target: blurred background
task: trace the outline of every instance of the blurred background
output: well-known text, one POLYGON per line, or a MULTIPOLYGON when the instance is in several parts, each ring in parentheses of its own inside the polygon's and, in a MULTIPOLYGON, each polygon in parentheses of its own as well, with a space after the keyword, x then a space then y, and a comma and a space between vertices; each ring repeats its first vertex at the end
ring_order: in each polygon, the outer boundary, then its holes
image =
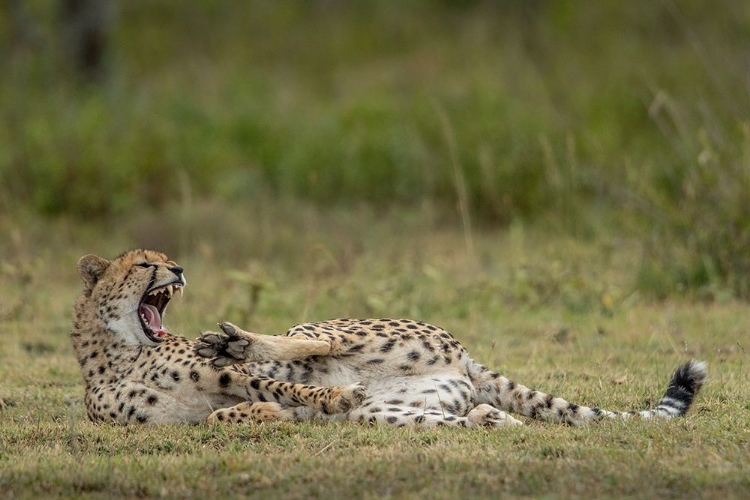
MULTIPOLYGON (((0 5, 0 255, 5 263, 0 279, 20 279, 22 263, 70 252, 116 253, 132 246, 150 246, 184 258, 218 259, 245 270, 253 258, 293 265, 325 262, 343 274, 371 242, 388 255, 403 246, 460 247, 480 267, 503 257, 482 246, 483 237, 518 241, 519 235, 537 235, 531 241, 576 241, 601 253, 635 256, 622 266, 621 286, 657 297, 692 293, 709 299, 750 297, 750 3, 732 0, 526 1, 296 1, 4 0, 0 5)), ((546 255, 567 262, 580 256, 552 249, 546 255)), ((538 279, 567 279, 545 269, 538 279)), ((539 247, 532 243, 520 252, 533 254, 539 247)))

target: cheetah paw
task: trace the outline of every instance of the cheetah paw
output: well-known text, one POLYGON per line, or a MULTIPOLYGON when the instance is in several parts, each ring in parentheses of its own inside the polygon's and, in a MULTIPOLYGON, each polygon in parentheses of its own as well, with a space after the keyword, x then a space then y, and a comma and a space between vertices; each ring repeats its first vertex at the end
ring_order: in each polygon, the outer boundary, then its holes
POLYGON ((332 408, 323 408, 323 412, 331 414, 336 413, 346 413, 360 406, 365 400, 367 395, 364 386, 360 384, 353 384, 337 388, 339 394, 332 399, 332 408))
POLYGON ((230 323, 220 323, 219 326, 223 332, 204 332, 198 337, 195 348, 196 353, 203 357, 214 358, 212 362, 215 367, 220 368, 235 363, 247 360, 249 356, 250 341, 240 336, 239 331, 235 326, 230 323))
POLYGON ((488 404, 480 404, 468 413, 468 419, 474 426, 493 427, 498 428, 496 427, 523 425, 523 422, 514 418, 506 412, 499 410, 488 404))

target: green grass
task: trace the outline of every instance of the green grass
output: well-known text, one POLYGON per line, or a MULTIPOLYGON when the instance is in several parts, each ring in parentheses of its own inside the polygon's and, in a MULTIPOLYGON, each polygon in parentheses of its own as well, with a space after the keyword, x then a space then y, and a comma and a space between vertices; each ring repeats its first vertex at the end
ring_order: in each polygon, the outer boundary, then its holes
MULTIPOLYGON (((461 6, 428 2, 360 2, 331 9, 323 2, 290 2, 282 6, 259 1, 227 6, 205 0, 185 9, 154 0, 124 4, 114 31, 108 59, 109 77, 101 87, 83 86, 71 76, 61 51, 8 43, 0 46, 4 54, 0 98, 6 119, 0 129, 0 174, 7 193, 47 213, 122 213, 135 205, 159 205, 179 197, 186 184, 200 193, 242 198, 262 190, 305 197, 321 204, 412 202, 423 197, 453 204, 456 197, 449 143, 454 140, 474 211, 489 220, 502 221, 609 200, 623 186, 643 196, 643 181, 673 202, 688 197, 682 182, 701 166, 712 165, 720 171, 742 161, 748 105, 742 68, 750 10, 733 2, 681 1, 679 10, 667 2, 604 2, 579 4, 561 1, 503 6, 478 1, 461 6), (447 137, 440 115, 450 120, 453 138, 447 137)), ((55 47, 60 28, 48 2, 29 2, 29 17, 36 23, 43 42, 55 47)), ((12 30, 10 14, 1 10, 0 25, 12 30)))
POLYGON ((750 104, 745 76, 750 4, 730 0, 545 2, 219 2, 203 0, 182 6, 161 0, 122 2, 107 61, 109 72, 99 86, 84 83, 72 75, 61 49, 58 17, 50 1, 21 2, 35 27, 36 43, 24 43, 6 5, 0 8, 0 493, 9 497, 253 496, 258 497, 667 497, 750 497, 750 421, 746 299, 750 299, 750 104), (189 284, 184 301, 171 306, 167 325, 190 338, 226 319, 260 332, 279 333, 297 322, 335 317, 404 316, 436 323, 455 333, 476 358, 518 381, 576 401, 614 409, 644 408, 661 394, 673 368, 690 357, 709 360, 710 379, 688 418, 670 422, 607 422, 579 430, 536 423, 508 431, 407 430, 317 424, 216 427, 118 428, 92 425, 84 419, 82 381, 67 336, 72 305, 80 289, 74 263, 84 252, 112 256, 134 246, 165 250, 186 268, 189 284))
MULTIPOLYGON (((633 288, 639 243, 605 235, 585 241, 517 223, 511 230, 472 232, 473 254, 468 253, 463 231, 445 221, 407 210, 385 216, 368 211, 322 212, 306 209, 287 215, 234 206, 237 219, 255 216, 253 228, 217 224, 204 236, 202 220, 181 226, 175 214, 131 217, 131 226, 113 236, 107 228, 64 222, 0 218, 3 234, 0 284, 0 489, 7 498, 49 497, 104 498, 156 496, 176 497, 395 498, 515 497, 744 498, 750 495, 750 381, 745 305, 732 300, 706 303, 679 298, 656 303, 633 288), (163 234, 166 243, 188 242, 171 252, 185 268, 189 284, 184 299, 171 305, 166 322, 173 331, 192 337, 225 318, 262 332, 279 333, 296 322, 342 316, 404 316, 427 320, 451 330, 476 358, 518 381, 580 403, 615 409, 641 409, 660 396, 674 367, 690 357, 709 361, 710 379, 687 418, 666 422, 605 422, 579 429, 527 421, 526 427, 494 431, 449 429, 413 430, 338 424, 271 424, 225 427, 196 426, 120 427, 90 424, 84 415, 82 381, 67 337, 72 304, 80 288, 74 264, 82 253, 94 252, 111 256, 163 234)), ((215 210, 231 223, 232 214, 215 210)))
POLYGON ((259 1, 225 4, 203 0, 186 7, 159 0, 121 3, 107 58, 108 75, 100 85, 83 84, 71 71, 60 42, 61 28, 52 2, 23 2, 37 34, 37 44, 24 44, 7 8, 0 13, 0 211, 12 211, 21 204, 40 214, 106 218, 121 217, 142 206, 157 209, 188 200, 217 199, 232 203, 267 198, 301 197, 321 208, 371 206, 381 210, 428 205, 451 212, 458 203, 477 221, 497 227, 546 219, 577 234, 585 234, 599 213, 613 214, 651 241, 650 262, 641 269, 639 288, 663 298, 677 288, 708 294, 750 298, 750 178, 748 166, 750 104, 745 73, 750 9, 746 3, 729 0, 598 2, 406 2, 370 1, 332 5, 328 1, 271 3, 259 1))

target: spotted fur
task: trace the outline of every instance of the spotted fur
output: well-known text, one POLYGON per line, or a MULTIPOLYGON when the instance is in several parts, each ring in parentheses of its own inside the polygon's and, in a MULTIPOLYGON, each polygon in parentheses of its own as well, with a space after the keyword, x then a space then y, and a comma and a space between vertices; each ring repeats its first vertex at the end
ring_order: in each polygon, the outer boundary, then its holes
MULTIPOLYGON (((169 334, 162 323, 166 305, 174 292, 185 286, 183 269, 159 252, 138 250, 126 253, 111 262, 92 255, 83 256, 77 264, 85 287, 76 304, 71 337, 85 383, 85 403, 90 420, 120 423, 165 423, 213 421, 233 421, 246 418, 271 419, 292 418, 298 406, 323 414, 349 411, 362 401, 365 393, 361 386, 353 384, 342 387, 319 387, 249 373, 240 366, 222 366, 196 353, 196 344, 187 339, 169 334), (246 408, 254 403, 260 405, 249 412, 246 408)), ((256 343, 260 351, 288 360, 329 353, 329 344, 318 341, 296 342, 291 350, 276 345, 273 337, 265 336, 256 343)))
POLYGON ((297 325, 286 333, 290 340, 316 340, 331 343, 330 354, 292 361, 252 361, 257 334, 245 332, 230 323, 221 324, 222 333, 209 332, 199 339, 201 352, 223 366, 236 362, 249 374, 320 386, 345 384, 359 381, 366 387, 367 396, 362 405, 344 414, 321 416, 306 409, 284 418, 302 420, 317 418, 395 425, 483 427, 496 427, 522 424, 511 413, 534 419, 577 425, 605 418, 671 418, 685 414, 705 379, 705 363, 690 361, 676 371, 664 396, 653 410, 617 412, 577 405, 560 398, 518 384, 477 363, 451 334, 436 326, 407 319, 338 319, 329 321, 297 325))
POLYGON ((160 253, 140 250, 126 253, 111 262, 91 255, 80 258, 79 269, 85 288, 76 305, 71 336, 86 384, 86 403, 89 417, 95 421, 111 421, 119 423, 235 422, 285 420, 346 420, 372 424, 430 426, 499 427, 523 423, 509 414, 578 426, 601 418, 670 418, 686 414, 706 376, 705 363, 690 361, 676 371, 663 398, 652 410, 617 412, 581 406, 516 383, 475 362, 453 336, 437 326, 406 319, 342 319, 297 325, 284 336, 270 336, 247 332, 229 323, 220 324, 221 332, 206 332, 195 342, 168 333, 162 324, 168 296, 185 285, 182 268, 160 253))

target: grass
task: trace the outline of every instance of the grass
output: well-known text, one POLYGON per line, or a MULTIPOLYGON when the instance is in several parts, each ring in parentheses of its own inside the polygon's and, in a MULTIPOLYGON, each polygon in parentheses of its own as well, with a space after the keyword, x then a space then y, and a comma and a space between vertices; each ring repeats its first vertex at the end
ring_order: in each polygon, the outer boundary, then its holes
POLYGON ((61 39, 61 26, 53 3, 36 0, 17 5, 34 29, 34 39, 25 38, 10 8, 0 10, 0 212, 22 205, 44 215, 122 217, 143 206, 157 210, 189 198, 243 203, 269 197, 299 197, 323 208, 367 205, 384 210, 427 203, 449 213, 458 204, 466 221, 501 227, 549 218, 578 235, 588 232, 590 214, 613 213, 652 241, 649 262, 641 268, 639 288, 664 298, 675 288, 750 299, 750 178, 748 166, 750 101, 745 74, 750 8, 733 0, 602 2, 359 2, 332 5, 329 1, 272 3, 261 1, 226 4, 202 0, 186 8, 158 0, 121 3, 106 59, 107 75, 98 85, 83 82, 72 74, 61 39))
POLYGON ((25 38, 9 8, 0 8, 0 357, 0 492, 7 497, 348 497, 510 497, 747 498, 750 494, 750 419, 746 300, 750 297, 750 103, 745 73, 750 5, 728 0, 604 2, 303 2, 226 4, 205 0, 178 7, 160 0, 121 2, 103 81, 93 86, 72 75, 60 44, 60 26, 51 2, 14 2, 33 28, 25 38), (673 368, 691 356, 709 361, 710 380, 687 418, 669 422, 607 422, 581 429, 535 423, 510 431, 413 430, 318 424, 211 427, 114 428, 86 422, 80 376, 67 337, 73 300, 81 290, 74 263, 84 252, 112 256, 134 246, 163 249, 186 267, 189 284, 185 300, 170 307, 168 326, 189 337, 226 319, 261 332, 280 333, 296 322, 334 317, 403 316, 434 322, 455 333, 475 358, 519 381, 578 402, 616 409, 644 408, 661 394, 673 368))
POLYGON ((585 241, 519 223, 506 230, 473 231, 473 255, 468 255, 462 225, 419 212, 322 211, 285 207, 235 207, 229 212, 198 206, 195 211, 231 222, 253 216, 254 224, 206 227, 203 220, 182 224, 174 212, 132 215, 114 235, 108 228, 54 220, 0 217, 3 234, 0 273, 0 489, 7 498, 56 497, 92 498, 149 497, 419 498, 492 497, 744 498, 750 495, 750 383, 745 304, 731 300, 707 302, 673 298, 657 303, 632 288, 640 255, 637 242, 604 233, 585 241), (153 242, 159 235, 185 268, 189 284, 184 299, 171 305, 167 318, 170 329, 190 337, 226 318, 265 333, 280 333, 296 322, 340 316, 407 316, 436 323, 455 333, 475 358, 519 381, 581 403, 616 409, 639 409, 651 405, 664 389, 673 368, 690 357, 709 361, 710 379, 687 418, 666 422, 605 422, 580 429, 530 422, 524 427, 497 431, 397 429, 340 424, 272 424, 224 427, 197 426, 115 427, 88 423, 82 404, 82 381, 67 337, 72 304, 81 287, 75 272, 76 258, 89 251, 112 256, 129 247, 153 242))
POLYGON ((580 236, 602 212, 620 219, 616 224, 634 227, 650 242, 649 258, 641 266, 637 287, 663 299, 677 288, 710 296, 750 299, 750 155, 750 101, 745 74, 750 8, 732 0, 707 3, 699 0, 615 2, 359 2, 333 6, 328 1, 273 3, 262 1, 225 4, 202 0, 186 8, 158 0, 122 3, 106 57, 106 77, 96 85, 75 77, 65 56, 59 17, 51 2, 31 1, 0 12, 0 211, 10 212, 20 205, 42 215, 109 218, 122 217, 143 207, 158 211, 185 200, 221 199, 223 203, 245 203, 270 198, 303 198, 320 208, 370 206, 378 210, 431 205, 445 213, 460 205, 465 227, 481 224, 497 227, 548 219, 580 236), (24 37, 23 26, 32 26, 33 37, 24 37))
POLYGON ((2 122, 0 126, 0 179, 9 199, 19 199, 43 213, 125 213, 135 206, 159 206, 180 196, 186 182, 198 193, 243 199, 265 190, 307 198, 325 206, 363 201, 379 206, 425 198, 451 205, 461 196, 454 184, 456 157, 461 161, 468 207, 485 219, 503 223, 557 209, 573 220, 578 205, 623 203, 618 188, 675 202, 691 200, 682 183, 707 164, 732 179, 733 165, 744 161, 748 140, 745 129, 750 108, 742 66, 747 49, 748 7, 726 0, 709 5, 699 1, 652 1, 579 3, 559 1, 524 4, 402 2, 362 2, 332 7, 326 2, 290 2, 282 6, 256 1, 230 6, 204 0, 182 9, 158 0, 124 3, 114 26, 107 62, 108 76, 101 86, 84 85, 72 75, 59 42, 61 28, 50 3, 28 2, 27 17, 37 26, 38 44, 28 46, 11 38, 16 27, 8 10, 0 10, 0 33, 10 34, 0 48, 2 122), (445 120, 450 121, 453 137, 445 138, 445 120))

